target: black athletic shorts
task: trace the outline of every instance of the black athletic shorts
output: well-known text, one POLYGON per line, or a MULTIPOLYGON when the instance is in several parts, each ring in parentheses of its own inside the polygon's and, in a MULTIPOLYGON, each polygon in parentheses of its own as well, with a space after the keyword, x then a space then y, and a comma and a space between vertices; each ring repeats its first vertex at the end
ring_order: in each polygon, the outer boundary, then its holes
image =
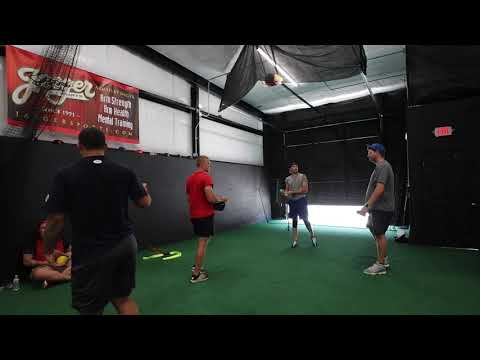
POLYGON ((214 235, 214 215, 212 215, 212 216, 204 218, 192 218, 191 221, 193 225, 194 234, 200 237, 210 237, 214 235))
POLYGON ((369 215, 369 218, 367 223, 367 227, 369 228, 373 235, 377 236, 378 235, 382 235, 386 233, 393 217, 393 212, 382 211, 376 210, 372 210, 369 215))
POLYGON ((120 242, 115 247, 95 261, 72 267, 72 306, 81 314, 97 314, 103 311, 104 307, 113 299, 128 297, 135 286, 137 243, 134 235, 129 235, 120 242))

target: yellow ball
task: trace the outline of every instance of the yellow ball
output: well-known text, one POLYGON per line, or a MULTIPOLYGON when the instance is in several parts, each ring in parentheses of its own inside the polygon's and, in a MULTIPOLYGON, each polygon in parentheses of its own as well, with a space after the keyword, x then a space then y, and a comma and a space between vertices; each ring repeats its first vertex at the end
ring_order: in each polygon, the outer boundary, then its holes
POLYGON ((64 255, 60 256, 56 259, 56 263, 61 266, 65 265, 68 261, 70 259, 66 256, 62 256, 64 255))

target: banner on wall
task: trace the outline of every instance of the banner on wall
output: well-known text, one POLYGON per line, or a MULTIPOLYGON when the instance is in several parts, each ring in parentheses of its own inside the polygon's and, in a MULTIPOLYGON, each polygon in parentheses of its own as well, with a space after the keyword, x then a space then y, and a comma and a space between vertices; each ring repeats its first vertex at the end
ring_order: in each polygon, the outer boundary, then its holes
MULTIPOLYGON (((52 108, 45 106, 41 112, 46 114, 42 121, 50 120, 44 130, 70 135, 77 135, 84 127, 97 127, 105 133, 108 141, 137 144, 139 143, 139 90, 137 89, 77 68, 72 68, 67 86, 63 94, 58 94, 58 90, 51 89, 45 95, 52 108)), ((52 81, 48 76, 40 78, 38 75, 43 57, 12 46, 6 46, 6 67, 7 77, 8 111, 7 123, 12 126, 25 127, 25 119, 29 117, 27 104, 38 87, 45 81, 52 81)))

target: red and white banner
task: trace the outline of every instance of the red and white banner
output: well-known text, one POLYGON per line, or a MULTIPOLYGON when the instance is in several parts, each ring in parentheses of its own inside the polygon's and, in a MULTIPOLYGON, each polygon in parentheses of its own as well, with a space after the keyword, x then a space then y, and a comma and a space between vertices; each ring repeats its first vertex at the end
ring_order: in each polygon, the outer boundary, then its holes
MULTIPOLYGON (((66 88, 62 91, 54 88, 46 92, 45 97, 52 106, 46 106, 41 110, 43 115, 42 121, 48 122, 45 131, 76 135, 85 127, 96 127, 103 131, 109 141, 138 144, 139 138, 138 89, 114 81, 77 68, 72 68, 66 88)), ((42 63, 43 57, 12 46, 6 46, 6 55, 7 84, 8 100, 8 124, 13 126, 24 127, 31 111, 32 94, 38 93, 38 87, 49 81, 55 81, 49 76, 39 76, 39 70, 42 63)))

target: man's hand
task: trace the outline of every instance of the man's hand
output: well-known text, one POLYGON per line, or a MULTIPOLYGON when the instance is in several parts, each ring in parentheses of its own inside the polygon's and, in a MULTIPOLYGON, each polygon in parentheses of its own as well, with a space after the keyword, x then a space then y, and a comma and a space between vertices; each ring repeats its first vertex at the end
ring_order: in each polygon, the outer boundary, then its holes
POLYGON ((361 210, 357 211, 357 213, 363 216, 364 216, 368 213, 368 209, 365 205, 361 210))
POLYGON ((53 254, 53 255, 55 259, 59 257, 60 256, 67 256, 67 254, 56 249, 54 249, 53 254))
POLYGON ((52 254, 45 254, 45 257, 48 263, 48 265, 56 266, 54 265, 56 265, 55 260, 54 253, 50 253, 52 254))
POLYGON ((142 185, 147 193, 149 193, 148 188, 148 184, 144 182, 142 182, 142 185))

